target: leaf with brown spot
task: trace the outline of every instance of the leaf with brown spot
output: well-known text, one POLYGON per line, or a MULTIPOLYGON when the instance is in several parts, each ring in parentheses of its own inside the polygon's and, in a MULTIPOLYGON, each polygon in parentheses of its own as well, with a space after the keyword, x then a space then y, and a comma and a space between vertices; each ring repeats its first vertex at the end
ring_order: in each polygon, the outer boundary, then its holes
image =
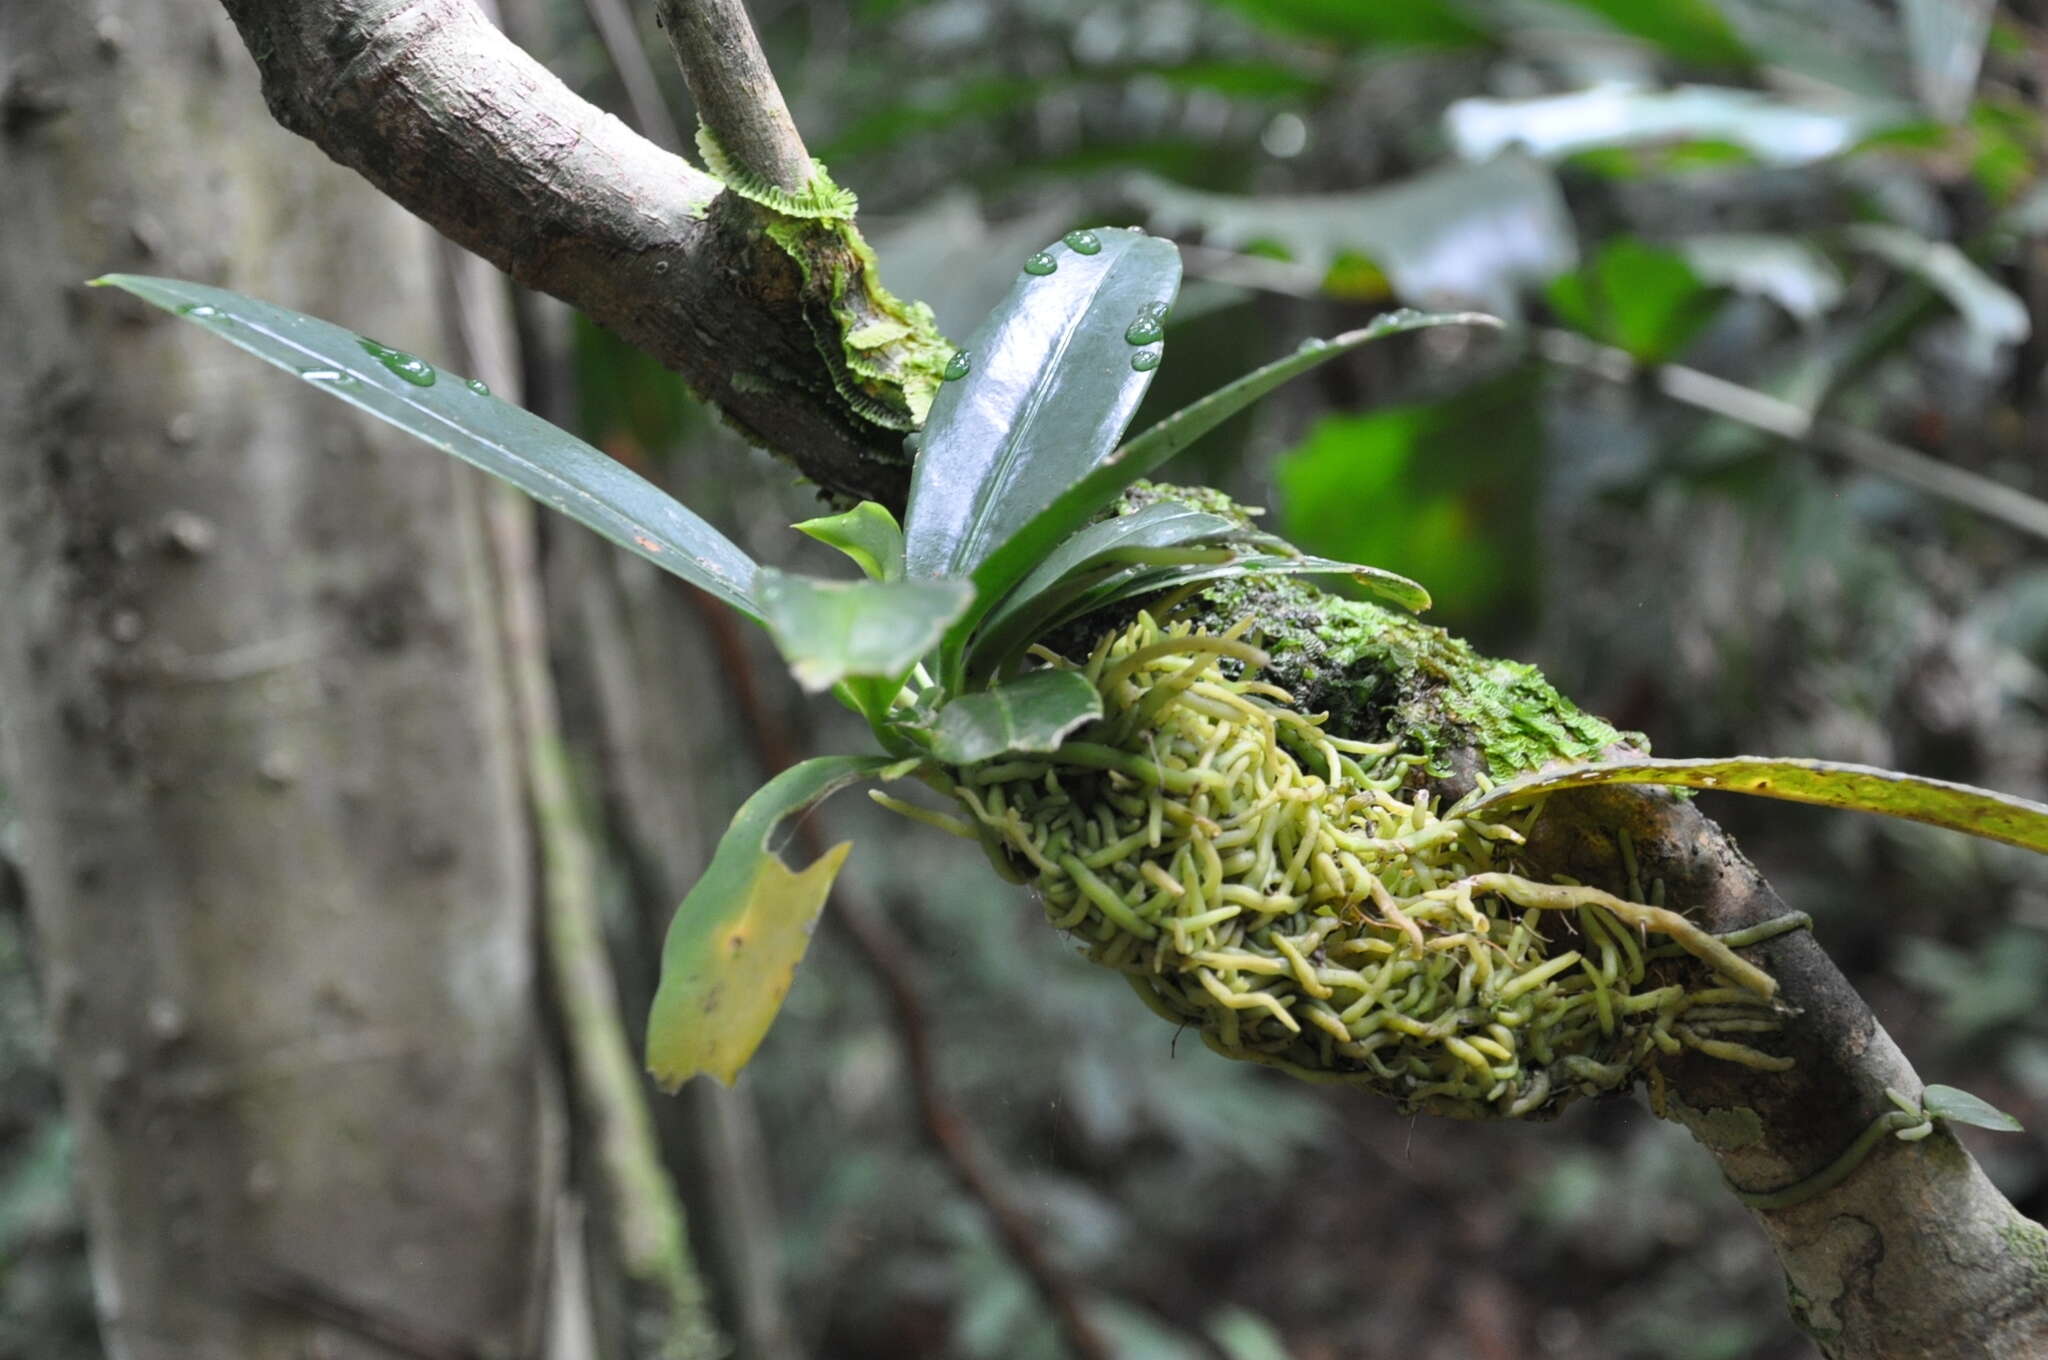
POLYGON ((1644 758, 1599 763, 1533 774, 1499 786, 1465 806, 1468 812, 1503 808, 1560 790, 1616 783, 1670 785, 1762 796, 1915 820, 2048 854, 2048 806, 1989 790, 1873 767, 1828 761, 1741 756, 1724 758, 1675 760, 1644 758))
POLYGON ((677 910, 664 944, 661 978, 647 1030, 647 1064, 661 1090, 672 1092, 697 1073, 708 1072, 729 1087, 765 1037, 787 993, 850 842, 838 844, 805 868, 792 872, 769 847, 769 839, 783 819, 890 764, 890 758, 841 756, 809 760, 784 771, 745 802, 722 838, 707 870, 677 910))

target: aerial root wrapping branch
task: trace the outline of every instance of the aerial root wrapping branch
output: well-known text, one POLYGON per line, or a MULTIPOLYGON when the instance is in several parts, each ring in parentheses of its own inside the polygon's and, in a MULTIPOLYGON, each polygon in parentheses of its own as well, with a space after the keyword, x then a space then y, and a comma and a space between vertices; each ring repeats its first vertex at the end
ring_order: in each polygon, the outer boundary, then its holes
POLYGON ((1752 1045, 1780 1025, 1770 977, 1677 913, 1583 885, 1539 882, 1518 872, 1524 828, 1540 808, 1508 818, 1436 810, 1425 792, 1408 792, 1419 756, 1334 735, 1257 674, 1265 656, 1244 638, 1250 619, 1221 635, 1146 615, 1104 638, 1081 666, 1040 649, 1042 661, 1079 671, 1099 691, 1105 716, 1049 755, 1009 755, 951 772, 953 790, 1001 867, 1035 884, 1050 923, 1082 942, 1090 959, 1120 973, 1155 1013, 1198 1031, 1212 1050, 1316 1079, 1359 1083, 1411 1108, 1469 1119, 1551 1115, 1574 1097, 1623 1089, 1665 1057, 1690 1050, 1768 1070, 1790 1065, 1752 1045))

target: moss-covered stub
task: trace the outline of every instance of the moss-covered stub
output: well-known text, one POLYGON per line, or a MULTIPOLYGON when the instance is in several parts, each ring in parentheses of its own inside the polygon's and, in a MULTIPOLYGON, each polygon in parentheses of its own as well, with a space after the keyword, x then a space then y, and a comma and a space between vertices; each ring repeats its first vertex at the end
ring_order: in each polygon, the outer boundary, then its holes
POLYGON ((1481 753, 1484 773, 1497 782, 1556 760, 1588 760, 1618 742, 1648 749, 1640 734, 1624 733, 1566 700, 1532 665, 1483 657, 1467 643, 1398 610, 1329 595, 1294 577, 1230 581, 1208 591, 1195 616, 1218 632, 1245 618, 1255 619, 1255 635, 1271 658, 1265 677, 1293 694, 1300 711, 1329 713, 1329 730, 1365 742, 1395 741, 1428 759, 1431 778, 1457 780, 1456 753, 1481 753))
POLYGON ((823 164, 814 161, 812 180, 794 192, 769 183, 735 165, 706 128, 699 128, 698 145, 710 171, 733 192, 759 209, 766 236, 795 263, 803 279, 803 311, 839 395, 865 420, 889 429, 907 431, 922 424, 952 351, 926 304, 899 300, 882 285, 878 261, 854 223, 858 199, 833 181, 823 164))

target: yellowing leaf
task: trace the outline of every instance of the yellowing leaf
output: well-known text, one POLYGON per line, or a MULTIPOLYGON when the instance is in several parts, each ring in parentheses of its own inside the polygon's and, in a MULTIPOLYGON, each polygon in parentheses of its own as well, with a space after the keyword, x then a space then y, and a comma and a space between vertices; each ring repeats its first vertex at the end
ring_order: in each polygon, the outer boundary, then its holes
POLYGON ((730 1086, 763 1040, 784 1000, 850 843, 838 844, 804 869, 791 872, 768 847, 768 839, 782 819, 889 764, 888 757, 833 757, 807 761, 780 774, 746 801, 723 836, 706 872, 679 907, 665 940, 660 983, 649 1020, 647 1066, 662 1090, 672 1092, 697 1073, 706 1072, 730 1086))
POLYGON ((1613 783, 1673 785, 1755 795, 1874 813, 1924 822, 2048 854, 2048 806, 1984 789, 1866 766, 1815 760, 1744 757, 1674 760, 1643 758, 1586 765, 1525 776, 1490 791, 1467 806, 1468 812, 1510 805, 1562 789, 1613 783))

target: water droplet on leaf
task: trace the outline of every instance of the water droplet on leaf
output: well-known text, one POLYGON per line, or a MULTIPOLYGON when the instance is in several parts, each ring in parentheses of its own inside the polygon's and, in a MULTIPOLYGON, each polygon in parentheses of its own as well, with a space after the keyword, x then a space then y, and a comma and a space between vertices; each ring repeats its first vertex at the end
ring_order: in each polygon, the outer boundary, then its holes
POLYGON ((310 368, 299 370, 299 376, 307 381, 321 383, 336 383, 349 381, 348 375, 339 370, 331 368, 310 368))
POLYGON ((201 320, 216 318, 220 315, 219 309, 207 304, 185 304, 178 307, 178 314, 201 320))
POLYGON ((364 350, 376 358, 391 372, 412 385, 424 387, 433 385, 437 379, 437 372, 430 364, 414 355, 386 346, 365 336, 359 342, 364 350))
POLYGON ((470 391, 478 395, 487 396, 491 394, 488 386, 483 380, 476 378, 469 378, 465 384, 470 391))
POLYGON ((1151 349, 1144 349, 1132 355, 1130 365, 1134 372, 1150 372, 1160 365, 1162 357, 1159 351, 1151 349))
POLYGON ((1101 248, 1101 240, 1092 230, 1076 229, 1065 234, 1062 239, 1067 246, 1078 254, 1090 256, 1100 253, 1101 248))
POLYGON ((1415 309, 1403 307, 1384 313, 1374 318, 1368 325, 1367 329, 1375 334, 1385 334, 1413 327, 1417 323, 1423 319, 1426 314, 1415 309))
POLYGON ((1163 338, 1163 327, 1168 305, 1162 302, 1152 302, 1144 305, 1125 331, 1125 340, 1132 345, 1147 345, 1155 343, 1163 338))
POLYGON ((970 372, 972 365, 972 356, 968 350, 956 350, 948 360, 942 372, 942 379, 946 381, 955 381, 965 377, 970 372))
POLYGON ((1037 276, 1044 276, 1056 273, 1058 266, 1056 260, 1046 252, 1040 251, 1030 256, 1023 266, 1024 272, 1037 276))

